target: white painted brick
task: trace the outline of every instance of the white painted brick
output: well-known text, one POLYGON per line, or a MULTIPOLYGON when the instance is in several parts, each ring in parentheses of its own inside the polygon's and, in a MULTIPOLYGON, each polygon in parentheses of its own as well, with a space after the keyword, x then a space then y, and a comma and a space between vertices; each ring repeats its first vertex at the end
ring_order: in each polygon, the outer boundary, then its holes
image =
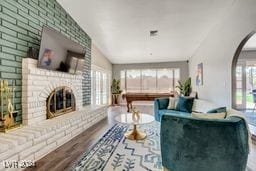
POLYGON ((67 125, 66 125, 62 127, 61 126, 58 130, 57 128, 55 132, 57 133, 55 134, 57 134, 61 132, 63 132, 67 130, 72 129, 70 124, 69 124, 67 125))
MULTIPOLYGON (((21 97, 25 100, 22 102, 23 116, 23 123, 30 125, 17 130, 15 130, 9 133, 9 140, 3 139, 5 137, 0 135, 0 153, 0 157, 5 159, 13 156, 17 158, 17 154, 19 154, 19 159, 28 159, 32 160, 41 158, 49 152, 55 149, 83 131, 106 116, 106 107, 88 106, 82 108, 82 75, 78 76, 60 73, 56 73, 52 71, 42 71, 36 67, 36 62, 31 62, 31 59, 29 65, 32 69, 30 73, 37 73, 23 78, 25 92, 21 97), (76 98, 76 106, 81 111, 77 111, 54 118, 50 120, 46 120, 46 115, 44 111, 46 110, 46 99, 51 91, 55 88, 61 85, 68 86, 73 89, 74 94, 76 98), (34 80, 43 84, 46 84, 46 80, 51 84, 44 85, 38 85, 36 89, 28 86, 36 86, 32 84, 34 80), (43 76, 39 76, 35 74, 46 74, 43 76), (24 142, 25 140, 28 141, 23 144, 20 142, 24 142), (29 93, 32 89, 34 93, 29 93), (52 75, 49 77, 46 75, 52 75), (76 80, 78 78, 81 80, 76 80), (18 143, 21 143, 19 146, 18 143)), ((24 73, 29 69, 23 69, 24 73)))
POLYGON ((35 126, 31 126, 29 127, 25 127, 22 129, 27 130, 33 130, 38 131, 42 134, 40 135, 43 135, 47 133, 47 129, 35 126))
MULTIPOLYGON (((9 166, 4 166, 4 164, 2 160, 0 163, 0 170, 3 169, 5 171, 17 171, 22 169, 19 168, 6 168, 9 166)), ((6 161, 18 161, 18 155, 15 155, 11 157, 6 159, 6 161)))
POLYGON ((9 148, 12 148, 18 145, 18 141, 17 140, 7 139, 4 137, 0 136, 0 142, 2 142, 9 145, 9 148))
POLYGON ((58 146, 62 145, 71 139, 71 134, 68 134, 63 137, 57 140, 57 144, 58 146))
POLYGON ((37 144, 43 141, 45 141, 51 137, 55 135, 55 131, 50 131, 52 132, 49 132, 46 134, 37 138, 33 139, 33 144, 37 144))
POLYGON ((65 131, 61 132, 57 134, 56 134, 47 140, 47 144, 50 144, 56 141, 62 137, 66 136, 65 135, 65 132, 63 132, 65 131))
POLYGON ((32 147, 25 150, 21 152, 20 151, 19 158, 22 159, 32 154, 33 153, 34 153, 45 146, 46 145, 46 141, 45 141, 43 142, 42 142, 36 145, 32 146, 32 147))
POLYGON ((1 153, 0 157, 0 161, 4 160, 11 157, 12 156, 17 154, 21 151, 25 149, 27 149, 32 146, 32 141, 30 141, 23 144, 19 145, 18 145, 7 151, 3 153, 1 153))
POLYGON ((17 154, 18 153, 14 150, 10 150, 6 151, 2 153, 1 153, 0 157, 0 161, 5 160, 8 158, 9 158, 17 154))
POLYGON ((19 143, 17 144, 22 144, 26 142, 27 141, 26 137, 24 137, 17 135, 2 133, 0 133, 0 136, 6 139, 7 140, 15 140, 19 143))
POLYGON ((8 150, 9 148, 9 147, 8 143, 4 142, 3 143, 0 139, 0 145, 1 143, 0 148, 0 154, 8 150))
POLYGON ((19 160, 30 161, 35 161, 35 154, 34 153, 22 159, 19 160))
POLYGON ((56 150, 57 144, 56 142, 49 144, 46 146, 45 146, 41 149, 39 151, 35 152, 35 160, 37 160, 43 157, 49 153, 50 152, 54 150, 55 148, 56 150))
POLYGON ((41 136, 41 132, 39 131, 34 130, 30 129, 22 129, 21 132, 35 135, 32 137, 36 138, 40 136, 41 136))
POLYGON ((71 128, 66 130, 65 133, 66 135, 69 134, 74 130, 78 128, 78 125, 76 125, 72 127, 71 128))
MULTIPOLYGON (((47 113, 35 113, 28 109, 30 108, 39 108, 41 103, 38 103, 39 99, 45 102, 48 96, 52 90, 59 86, 69 86, 73 91, 76 98, 76 106, 79 111, 82 107, 82 81, 83 75, 73 75, 66 73, 62 73, 53 71, 49 71, 37 68, 37 60, 32 59, 30 60, 24 59, 22 62, 22 72, 27 76, 22 78, 23 86, 22 84, 22 89, 25 93, 22 96, 23 106, 27 106, 28 110, 23 110, 27 112, 23 115, 29 115, 24 117, 26 124, 38 123, 46 119, 46 117, 42 117, 35 119, 33 117, 37 117, 47 113), (31 113, 33 113, 32 118, 30 117, 31 113), (28 105, 25 104, 28 103, 28 105)), ((40 106, 46 106, 45 104, 40 106)))
POLYGON ((72 136, 76 136, 82 132, 83 130, 83 128, 81 127, 79 128, 78 128, 74 130, 71 132, 72 136))
POLYGON ((32 140, 34 137, 34 135, 30 133, 26 132, 22 132, 22 130, 19 130, 11 132, 8 134, 14 135, 21 136, 27 139, 27 141, 32 140))

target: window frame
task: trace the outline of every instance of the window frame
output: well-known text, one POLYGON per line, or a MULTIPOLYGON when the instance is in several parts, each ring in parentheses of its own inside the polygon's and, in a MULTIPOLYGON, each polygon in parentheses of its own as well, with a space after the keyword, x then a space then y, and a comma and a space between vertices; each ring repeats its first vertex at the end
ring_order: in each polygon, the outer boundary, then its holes
MULTIPOLYGON (((170 92, 171 91, 175 91, 175 87, 177 86, 175 74, 176 70, 178 71, 178 75, 179 81, 181 78, 181 68, 142 68, 140 69, 124 69, 120 71, 120 79, 121 81, 123 80, 125 81, 124 85, 122 82, 120 83, 125 86, 124 87, 120 87, 126 92, 128 92, 132 90, 128 90, 127 84, 128 80, 127 75, 127 71, 132 70, 139 70, 140 72, 140 86, 139 90, 133 91, 136 92, 146 92, 146 90, 143 90, 143 78, 142 71, 145 70, 155 70, 156 72, 156 78, 155 76, 156 82, 156 87, 153 91, 157 92, 161 92, 164 91, 159 89, 158 71, 164 69, 171 70, 172 74, 171 73, 172 79, 172 87, 169 87, 170 92), (124 78, 121 77, 124 75, 124 78), (125 73, 122 73, 123 72, 125 73)), ((165 89, 164 92, 166 91, 167 92, 165 89)))

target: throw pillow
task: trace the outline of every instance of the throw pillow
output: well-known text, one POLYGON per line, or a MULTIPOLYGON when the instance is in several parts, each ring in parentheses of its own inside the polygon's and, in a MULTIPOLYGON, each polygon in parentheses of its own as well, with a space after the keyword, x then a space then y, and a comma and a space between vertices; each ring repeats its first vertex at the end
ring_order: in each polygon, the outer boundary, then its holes
POLYGON ((176 110, 180 111, 185 112, 191 113, 192 111, 192 109, 194 98, 188 97, 182 97, 182 96, 178 98, 177 107, 176 105, 176 110))
POLYGON ((191 116, 195 118, 199 118, 214 119, 224 119, 226 115, 226 114, 225 112, 217 113, 200 113, 192 112, 191 116))
POLYGON ((159 109, 162 110, 163 109, 167 109, 168 105, 168 100, 165 98, 158 98, 159 105, 159 109))
POLYGON ((170 97, 169 100, 169 104, 167 108, 168 109, 172 110, 176 109, 177 104, 177 100, 179 99, 172 97, 170 97))
MULTIPOLYGON (((213 109, 212 109, 206 112, 209 113, 223 113, 227 114, 227 108, 225 107, 221 107, 213 109)), ((226 115, 225 116, 226 118, 226 115)))

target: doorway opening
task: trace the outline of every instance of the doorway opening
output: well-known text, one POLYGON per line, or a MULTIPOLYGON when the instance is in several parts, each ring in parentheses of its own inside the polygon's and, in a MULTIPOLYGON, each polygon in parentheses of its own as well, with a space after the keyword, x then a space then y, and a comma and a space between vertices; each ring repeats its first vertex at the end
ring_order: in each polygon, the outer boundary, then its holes
POLYGON ((243 112, 245 115, 247 119, 250 124, 256 126, 256 36, 255 31, 253 31, 243 39, 238 48, 233 59, 232 68, 232 107, 243 112))

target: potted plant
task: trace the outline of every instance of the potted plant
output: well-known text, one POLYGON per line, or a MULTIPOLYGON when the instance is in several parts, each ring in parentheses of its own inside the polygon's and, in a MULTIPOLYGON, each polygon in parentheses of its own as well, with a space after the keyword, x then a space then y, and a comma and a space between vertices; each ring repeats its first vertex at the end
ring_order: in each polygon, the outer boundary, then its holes
POLYGON ((111 87, 112 99, 112 105, 119 105, 120 103, 120 95, 122 92, 120 85, 120 79, 114 79, 113 78, 111 87))
POLYGON ((178 88, 179 92, 180 95, 185 96, 189 96, 191 92, 192 88, 191 87, 191 78, 189 77, 182 85, 181 81, 178 81, 178 83, 179 85, 175 87, 178 88))

